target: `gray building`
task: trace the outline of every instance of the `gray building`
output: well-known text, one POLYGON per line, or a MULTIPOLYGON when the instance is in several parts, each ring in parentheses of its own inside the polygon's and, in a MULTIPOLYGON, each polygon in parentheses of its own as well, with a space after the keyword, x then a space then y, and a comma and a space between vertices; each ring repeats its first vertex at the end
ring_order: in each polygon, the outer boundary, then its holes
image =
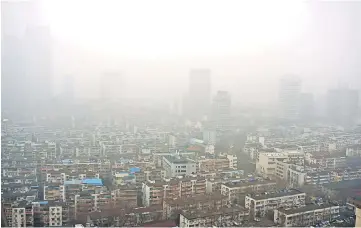
POLYGON ((299 102, 301 91, 301 81, 298 77, 294 76, 286 76, 282 78, 280 82, 279 95, 280 115, 283 120, 290 121, 294 121, 298 119, 299 117, 299 102))
POLYGON ((167 155, 169 156, 164 156, 163 159, 162 165, 163 167, 166 172, 166 176, 169 177, 173 177, 183 175, 188 175, 195 174, 196 172, 196 163, 187 159, 177 156, 173 156, 167 155))
POLYGON ((216 128, 220 130, 227 130, 231 128, 231 98, 230 94, 226 91, 218 91, 216 95, 213 100, 212 108, 212 112, 211 117, 212 115, 212 121, 214 121, 216 128))

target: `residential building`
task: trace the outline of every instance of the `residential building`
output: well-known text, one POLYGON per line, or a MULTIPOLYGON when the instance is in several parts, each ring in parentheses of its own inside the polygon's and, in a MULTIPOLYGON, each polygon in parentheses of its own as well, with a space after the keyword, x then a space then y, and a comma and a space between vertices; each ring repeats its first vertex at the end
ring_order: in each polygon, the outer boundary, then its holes
POLYGON ((111 191, 112 198, 114 203, 118 205, 123 205, 127 208, 136 208, 138 204, 137 200, 138 198, 138 192, 136 188, 134 187, 130 187, 124 186, 126 187, 116 188, 111 191))
POLYGON ((188 197, 170 198, 164 200, 163 207, 163 219, 168 219, 175 216, 178 211, 185 210, 212 210, 216 211, 230 204, 230 202, 227 197, 222 195, 218 193, 214 193, 210 194, 206 194, 188 197))
POLYGON ((143 198, 143 205, 146 206, 158 205, 162 205, 164 199, 173 199, 183 197, 183 198, 188 197, 202 195, 206 194, 206 179, 201 177, 187 177, 179 179, 169 179, 166 181, 149 181, 143 184, 142 188, 143 198))
POLYGON ((26 201, 14 201, 16 202, 8 203, 3 203, 2 205, 4 208, 4 213, 6 217, 8 226, 11 227, 21 227, 34 226, 34 214, 33 209, 31 204, 30 204, 26 201))
POLYGON ((227 159, 229 160, 229 168, 232 169, 237 169, 238 165, 238 159, 236 155, 227 155, 227 159))
POLYGON ((231 163, 232 161, 232 167, 233 165, 233 160, 231 161, 227 158, 223 157, 224 158, 217 158, 203 159, 198 161, 199 170, 197 171, 201 172, 205 172, 220 171, 225 170, 230 168, 231 163))
POLYGON ((306 159, 306 160, 309 164, 318 166, 320 168, 329 168, 331 169, 342 168, 346 167, 346 158, 345 156, 333 155, 315 155, 307 154, 306 159))
POLYGON ((284 161, 276 161, 276 175, 279 179, 284 180, 286 181, 289 186, 295 187, 299 187, 304 185, 306 174, 305 170, 303 165, 297 165, 290 162, 284 161))
POLYGON ((245 201, 245 207, 249 209, 251 214, 255 217, 261 217, 265 216, 267 212, 272 211, 276 209, 281 207, 286 208, 300 207, 305 206, 305 201, 306 195, 305 193, 295 189, 288 190, 283 190, 271 193, 257 194, 251 194, 246 196, 245 201))
POLYGON ((88 192, 81 192, 80 194, 75 196, 74 205, 75 212, 74 210, 75 219, 79 218, 78 217, 88 213, 91 212, 108 209, 113 207, 113 203, 112 196, 110 193, 106 192, 104 193, 92 194, 88 192))
POLYGON ((221 187, 221 194, 228 197, 228 199, 232 201, 241 199, 240 198, 240 197, 244 197, 245 194, 253 192, 262 192, 270 190, 275 189, 277 185, 275 181, 253 181, 255 182, 237 183, 232 183, 222 184, 221 187))
POLYGON ((275 152, 267 152, 265 153, 259 153, 259 158, 256 162, 256 172, 260 175, 264 177, 273 178, 276 174, 276 167, 277 169, 276 161, 286 161, 288 158, 287 154, 283 153, 275 152))
POLYGON ((196 163, 187 159, 182 158, 178 156, 164 156, 163 159, 162 165, 164 169, 166 172, 166 176, 169 177, 173 177, 183 175, 191 175, 196 173, 196 163))
POLYGON ((339 216, 340 210, 339 206, 329 205, 313 205, 308 205, 303 207, 287 209, 276 209, 274 212, 274 222, 285 227, 305 227, 314 225, 320 222, 331 221, 335 219, 339 216))
POLYGON ((180 215, 180 227, 231 227, 242 222, 247 219, 249 215, 249 211, 239 206, 234 206, 232 207, 224 207, 217 210, 193 210, 183 211, 180 215))
POLYGON ((60 184, 56 185, 45 185, 44 188, 44 200, 57 201, 55 200, 61 201, 65 201, 65 186, 60 184))

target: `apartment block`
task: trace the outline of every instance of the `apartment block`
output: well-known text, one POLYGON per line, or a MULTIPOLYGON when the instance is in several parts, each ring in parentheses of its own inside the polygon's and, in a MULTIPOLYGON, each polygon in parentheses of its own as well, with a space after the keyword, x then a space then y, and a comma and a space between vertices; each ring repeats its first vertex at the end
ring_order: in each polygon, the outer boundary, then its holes
POLYGON ((53 185, 45 185, 44 188, 44 200, 56 201, 56 200, 60 201, 64 201, 65 199, 65 189, 64 185, 59 185, 61 184, 56 185, 52 184, 53 185))
POLYGON ((304 185, 306 173, 303 165, 298 165, 291 163, 287 161, 276 161, 276 177, 287 182, 290 186, 297 187, 302 186, 304 185))
POLYGON ((61 226, 65 226, 69 225, 70 218, 69 207, 69 206, 64 203, 51 201, 39 201, 37 202, 33 202, 32 204, 33 206, 35 226, 41 226, 52 227, 57 226, 57 227, 61 226))
POLYGON ((342 168, 346 167, 346 157, 342 156, 332 155, 325 154, 327 155, 318 155, 306 154, 306 161, 311 165, 315 165, 320 168, 327 168, 331 169, 342 168))
POLYGON ((276 209, 274 212, 274 222, 285 227, 300 227, 311 226, 318 223, 322 221, 331 221, 336 218, 340 214, 340 210, 339 206, 329 205, 321 205, 323 206, 315 205, 308 205, 303 207, 291 209, 276 209))
POLYGON ((176 214, 173 214, 182 210, 212 210, 216 211, 230 204, 230 202, 227 197, 222 195, 218 193, 214 193, 210 194, 207 194, 185 198, 182 197, 178 198, 169 198, 164 200, 163 207, 163 219, 168 219, 176 214))
POLYGON ((28 227, 26 226, 33 227, 34 225, 34 219, 33 214, 34 216, 32 205, 28 203, 25 201, 20 201, 22 202, 4 203, 2 205, 4 208, 4 213, 6 217, 8 226, 11 227, 28 227))
POLYGON ((138 192, 136 188, 134 187, 123 187, 119 188, 116 188, 111 191, 111 193, 114 204, 119 205, 124 205, 125 208, 136 208, 138 203, 137 202, 138 192))
POLYGON ((179 179, 177 178, 171 179, 166 180, 168 181, 148 181, 147 183, 143 183, 142 189, 143 195, 143 205, 145 206, 158 205, 162 205, 164 199, 172 199, 182 197, 187 197, 200 195, 204 195, 206 192, 206 182, 205 178, 197 177, 187 177, 179 179))
POLYGON ((254 192, 262 192, 276 188, 276 182, 274 181, 256 181, 254 182, 236 183, 232 183, 222 184, 221 187, 221 194, 228 197, 228 199, 232 201, 235 200, 240 199, 238 198, 243 197, 244 194, 254 192))
POLYGON ((284 190, 271 193, 255 194, 247 195, 245 199, 245 207, 249 209, 253 216, 257 217, 261 217, 265 216, 267 212, 272 211, 276 209, 281 207, 285 208, 300 207, 305 206, 305 201, 306 195, 305 193, 295 189, 289 190, 284 190))
POLYGON ((78 195, 75 196, 75 200, 74 204, 75 210, 74 209, 75 218, 91 212, 107 209, 111 208, 113 205, 112 197, 110 193, 106 193, 92 194, 85 192, 83 192, 78 195))
POLYGON ((213 159, 207 159, 199 160, 198 163, 199 168, 199 172, 212 172, 221 171, 227 169, 229 169, 230 163, 230 161, 226 158, 215 158, 213 159))
POLYGON ((196 173, 196 163, 187 159, 182 158, 178 156, 165 156, 164 155, 162 164, 163 168, 166 172, 166 176, 169 177, 173 177, 183 175, 191 175, 196 173))
POLYGON ((224 207, 217 210, 188 210, 180 214, 180 227, 230 227, 235 226, 235 222, 237 224, 249 218, 249 211, 241 207, 224 207))
POLYGON ((273 178, 276 174, 276 167, 277 169, 276 161, 286 161, 288 158, 287 154, 275 152, 272 152, 268 153, 259 153, 259 158, 256 162, 256 172, 260 175, 264 177, 273 178))

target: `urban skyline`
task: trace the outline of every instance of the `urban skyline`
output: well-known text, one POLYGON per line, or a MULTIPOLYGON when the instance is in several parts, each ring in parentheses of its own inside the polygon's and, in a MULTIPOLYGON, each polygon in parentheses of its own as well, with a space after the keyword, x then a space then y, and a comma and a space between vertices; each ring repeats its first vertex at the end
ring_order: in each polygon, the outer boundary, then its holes
POLYGON ((255 1, 185 0, 180 1, 158 0, 106 1, 86 0, 1 1, 2 44, 1 63, 1 227, 314 227, 361 227, 361 41, 361 2, 285 1, 255 1))

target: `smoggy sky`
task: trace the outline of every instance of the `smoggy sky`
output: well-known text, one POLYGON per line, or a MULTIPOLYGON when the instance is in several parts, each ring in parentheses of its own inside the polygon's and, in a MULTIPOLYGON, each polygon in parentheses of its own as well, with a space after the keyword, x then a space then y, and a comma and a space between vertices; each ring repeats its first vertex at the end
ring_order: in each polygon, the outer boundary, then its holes
POLYGON ((84 0, 52 0, 41 2, 41 9, 37 11, 41 22, 47 21, 51 26, 54 39, 55 57, 55 91, 60 92, 64 75, 71 74, 76 78, 77 95, 84 97, 98 97, 99 79, 104 72, 113 71, 122 72, 124 84, 119 87, 125 89, 128 96, 140 96, 163 97, 166 93, 170 97, 180 97, 187 89, 189 68, 210 68, 212 72, 212 83, 213 91, 220 89, 229 90, 234 100, 274 100, 277 95, 278 80, 282 75, 290 73, 299 75, 303 81, 303 91, 321 93, 330 87, 335 87, 339 81, 351 82, 354 87, 361 85, 361 2, 347 2, 265 1, 187 1, 141 1, 137 0, 127 1, 106 0, 102 1, 84 0))

